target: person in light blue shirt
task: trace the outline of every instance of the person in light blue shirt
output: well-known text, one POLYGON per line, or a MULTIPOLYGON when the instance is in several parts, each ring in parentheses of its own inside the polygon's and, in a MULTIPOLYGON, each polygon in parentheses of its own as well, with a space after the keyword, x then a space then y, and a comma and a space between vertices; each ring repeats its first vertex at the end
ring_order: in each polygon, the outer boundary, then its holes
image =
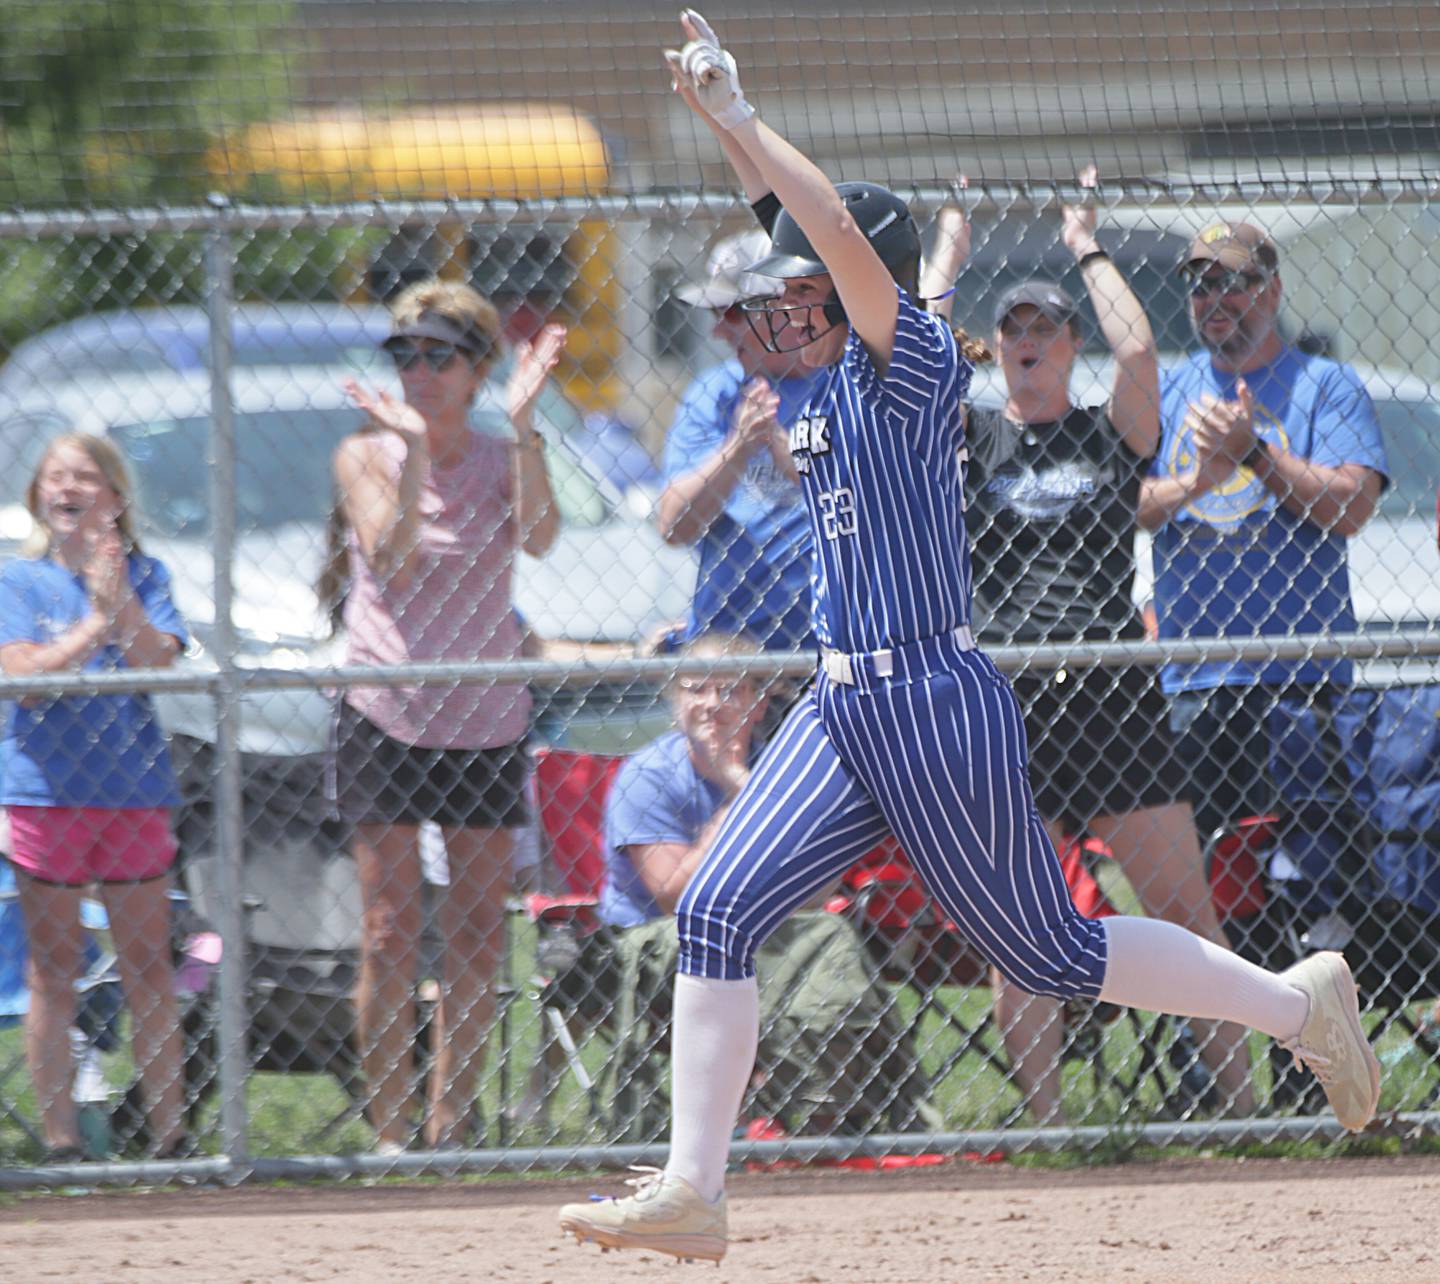
MULTIPOLYGON (((154 1149, 164 1158, 185 1154, 182 1049, 172 974, 167 876, 177 854, 167 808, 178 801, 174 774, 149 694, 31 695, 10 705, 6 718, 0 800, 9 812, 10 848, 30 952, 26 1049, 49 1161, 64 1164, 84 1158, 70 1086, 73 1071, 68 1031, 75 1018, 75 983, 82 954, 81 898, 89 884, 100 884, 132 1023, 133 1045, 154 1149)), ((48 443, 25 497, 35 528, 22 556, 0 570, 0 671, 11 677, 165 667, 179 657, 188 636, 170 598, 168 572, 140 549, 127 469, 113 442, 84 434, 65 434, 48 443)))
MULTIPOLYGON (((162 808, 178 805, 180 798, 166 743, 148 693, 64 697, 12 704, 5 726, 0 801, 9 806, 49 807, 162 808)), ((0 649, 12 643, 43 644, 61 637, 90 618, 93 602, 85 579, 49 556, 17 558, 0 571, 0 649)), ((188 635, 170 596, 170 575, 161 562, 132 550, 125 562, 132 597, 157 635, 174 639, 177 654, 188 635)), ((113 671, 127 666, 120 643, 111 638, 71 667, 87 671, 113 671)))
MULTIPOLYGON (((1301 352, 1285 342, 1277 324, 1282 298, 1278 253, 1267 235, 1247 223, 1219 223, 1198 234, 1182 268, 1190 287, 1192 323, 1203 347, 1162 379, 1162 442, 1140 496, 1140 525, 1154 532, 1155 608, 1162 639, 1273 636, 1355 630, 1345 543, 1372 515, 1386 481, 1387 461, 1373 404, 1353 369, 1330 359, 1301 352)), ((1194 773, 1197 817, 1203 834, 1244 815, 1264 813, 1273 805, 1274 776, 1267 722, 1282 692, 1305 703, 1320 684, 1348 684, 1353 668, 1346 659, 1249 661, 1222 660, 1167 666, 1162 676, 1181 755, 1194 773)))
MULTIPOLYGON (((664 469, 666 484, 657 503, 658 528, 667 543, 697 546, 699 557, 697 586, 684 636, 694 638, 707 631, 744 632, 768 649, 812 648, 810 576, 813 558, 809 521, 784 434, 811 390, 815 377, 801 367, 794 353, 767 353, 746 322, 740 304, 745 297, 774 292, 774 283, 744 271, 769 251, 769 236, 759 228, 720 240, 709 255, 707 280, 680 286, 676 296, 693 306, 713 310, 715 335, 734 349, 737 356, 698 375, 683 395, 666 442, 664 469)), ((757 218, 773 220, 774 212, 757 207, 757 218)))
MULTIPOLYGON (((618 929, 612 937, 617 970, 637 1013, 652 1014, 671 987, 680 949, 674 908, 759 757, 767 696, 765 686, 750 677, 713 674, 680 677, 670 691, 677 728, 634 754, 619 768, 607 794, 604 825, 606 876, 599 906, 601 920, 618 929)), ((751 1109, 799 1132, 842 1126, 857 1132, 906 1127, 919 1118, 938 1123, 930 1109, 913 1033, 905 1027, 886 988, 877 981, 860 933, 848 917, 819 907, 819 899, 778 927, 757 953, 760 1034, 751 1109)), ((757 645, 747 637, 710 632, 683 645, 686 657, 720 658, 755 653, 757 645)), ((629 1065, 654 1043, 645 1018, 621 1033, 616 1066, 629 1065)))
MULTIPOLYGON (((765 715, 767 694, 752 678, 705 675, 678 678, 670 693, 676 727, 630 757, 617 773, 608 795, 605 816, 606 881, 600 897, 599 917, 615 927, 634 927, 672 913, 730 802, 747 779, 761 738, 756 732, 765 715)), ((748 637, 710 632, 684 645, 687 657, 753 653, 757 646, 748 637)))

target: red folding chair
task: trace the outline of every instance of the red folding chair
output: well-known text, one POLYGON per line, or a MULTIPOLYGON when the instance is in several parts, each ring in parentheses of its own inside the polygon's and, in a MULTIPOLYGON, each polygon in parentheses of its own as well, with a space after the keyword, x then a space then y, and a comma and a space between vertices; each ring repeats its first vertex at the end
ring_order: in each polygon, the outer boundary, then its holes
POLYGON ((532 894, 525 899, 527 913, 533 921, 553 924, 568 923, 590 930, 599 923, 594 913, 604 881, 604 812, 609 789, 624 757, 544 747, 534 755, 535 792, 543 848, 566 891, 558 895, 532 894))
POLYGON ((1233 828, 1222 831, 1211 839, 1207 855, 1208 876, 1216 912, 1222 923, 1234 919, 1246 919, 1262 912, 1267 904, 1262 857, 1275 845, 1278 816, 1266 815, 1242 819, 1233 828))
MULTIPOLYGON (((526 917, 537 926, 536 970, 527 989, 537 1004, 544 1030, 541 1053, 531 1073, 524 1099, 510 1112, 512 1118, 527 1121, 543 1116, 566 1068, 584 1092, 591 1120, 599 1122, 602 1113, 598 1084, 580 1055, 580 1043, 604 1015, 603 978, 598 967, 586 965, 605 953, 586 945, 602 931, 597 909, 605 875, 604 844, 605 802, 623 757, 544 747, 533 758, 537 816, 542 842, 542 856, 548 857, 565 891, 556 894, 532 893, 523 900, 526 917)), ((508 1009, 502 1015, 502 1042, 509 1048, 508 1009)))
MULTIPOLYGON (((843 875, 841 887, 826 905, 831 911, 851 913, 887 978, 932 989, 941 985, 972 986, 988 982, 989 962, 977 952, 954 921, 932 897, 893 836, 885 839, 843 875)), ((1108 850, 1095 839, 1069 842, 1060 856, 1065 879, 1078 910, 1087 917, 1100 918, 1117 912, 1091 874, 1088 862, 1094 856, 1108 856, 1108 850)))
POLYGON ((1297 961, 1303 952, 1299 938, 1300 928, 1292 907, 1271 895, 1266 870, 1267 859, 1279 840, 1279 817, 1272 815, 1246 817, 1212 835, 1206 847, 1206 869, 1217 918, 1236 952, 1250 961, 1272 970, 1280 970, 1297 961))
MULTIPOLYGON (((972 1027, 941 994, 942 987, 970 988, 989 984, 990 965, 928 891, 893 836, 884 840, 844 875, 840 889, 827 904, 829 910, 851 914, 884 978, 910 988, 919 997, 919 1015, 933 1014, 960 1037, 930 1077, 933 1084, 941 1081, 967 1052, 975 1053, 1008 1078, 1011 1069, 1002 1052, 985 1036, 988 1023, 972 1027)), ((1106 1005, 1077 1003, 1065 1005, 1067 1056, 1086 1060, 1128 1100, 1150 1075, 1167 1091, 1159 1072, 1163 1060, 1151 1034, 1135 1012, 1125 1011, 1140 1054, 1133 1074, 1110 1070, 1100 1055, 1102 1029, 1121 1015, 1121 1010, 1106 1005)), ((1118 913, 1091 872, 1091 862, 1110 853, 1100 840, 1074 838, 1059 852, 1063 873, 1075 905, 1086 917, 1099 918, 1118 913)))

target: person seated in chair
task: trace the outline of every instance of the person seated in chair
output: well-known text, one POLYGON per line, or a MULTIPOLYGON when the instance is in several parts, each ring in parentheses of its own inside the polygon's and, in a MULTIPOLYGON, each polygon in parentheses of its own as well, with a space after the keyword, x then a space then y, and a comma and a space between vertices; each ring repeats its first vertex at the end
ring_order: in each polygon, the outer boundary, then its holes
MULTIPOLYGON (((766 684, 749 676, 715 673, 677 678, 670 693, 676 727, 622 764, 607 797, 605 823, 607 874, 599 905, 600 919, 615 928, 623 982, 632 1011, 643 1013, 668 1006, 679 951, 673 909, 706 852, 710 840, 759 756, 758 728, 766 714, 766 684)), ((876 978, 857 931, 847 918, 821 909, 796 915, 771 937, 758 956, 761 1015, 760 1053, 752 1086, 752 1112, 777 1117, 791 1130, 902 1128, 920 1116, 933 1125, 911 1036, 904 1029, 889 994, 876 978)), ((686 657, 726 657, 758 653, 759 646, 747 636, 706 632, 684 646, 686 657)))

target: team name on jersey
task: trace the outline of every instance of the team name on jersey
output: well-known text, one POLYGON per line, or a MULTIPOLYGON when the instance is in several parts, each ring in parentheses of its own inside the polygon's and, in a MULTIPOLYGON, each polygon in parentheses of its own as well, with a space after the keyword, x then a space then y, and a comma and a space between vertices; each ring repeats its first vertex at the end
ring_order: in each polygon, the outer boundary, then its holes
POLYGON ((789 430, 789 449, 799 474, 809 474, 811 459, 815 456, 829 453, 831 449, 828 416, 821 415, 797 418, 789 430))

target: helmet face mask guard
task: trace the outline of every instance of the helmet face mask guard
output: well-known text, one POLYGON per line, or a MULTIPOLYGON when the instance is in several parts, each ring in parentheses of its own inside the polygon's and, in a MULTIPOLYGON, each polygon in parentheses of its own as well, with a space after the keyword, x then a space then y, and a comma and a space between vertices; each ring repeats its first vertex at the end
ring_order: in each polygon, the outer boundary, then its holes
MULTIPOLYGON (((866 182, 837 183, 836 190, 853 218, 897 284, 914 296, 917 290, 921 246, 918 227, 904 202, 886 188, 866 182)), ((848 321, 844 307, 832 286, 830 298, 811 304, 782 303, 777 295, 757 296, 740 303, 751 329, 764 348, 771 353, 796 352, 815 343, 848 321), (802 329, 790 323, 790 313, 808 312, 820 307, 829 326, 796 342, 783 342, 785 331, 802 329)), ((772 251, 767 256, 749 267, 750 272, 783 280, 830 274, 790 212, 782 210, 772 229, 772 251)))
POLYGON ((822 302, 790 304, 783 303, 778 294, 752 296, 739 302, 748 326, 767 353, 775 354, 795 353, 813 344, 847 321, 843 305, 832 288, 830 297, 822 302), (828 324, 825 329, 788 343, 783 340, 788 331, 794 336, 801 336, 807 316, 801 316, 799 326, 790 320, 791 314, 808 314, 817 308, 822 310, 828 324))

